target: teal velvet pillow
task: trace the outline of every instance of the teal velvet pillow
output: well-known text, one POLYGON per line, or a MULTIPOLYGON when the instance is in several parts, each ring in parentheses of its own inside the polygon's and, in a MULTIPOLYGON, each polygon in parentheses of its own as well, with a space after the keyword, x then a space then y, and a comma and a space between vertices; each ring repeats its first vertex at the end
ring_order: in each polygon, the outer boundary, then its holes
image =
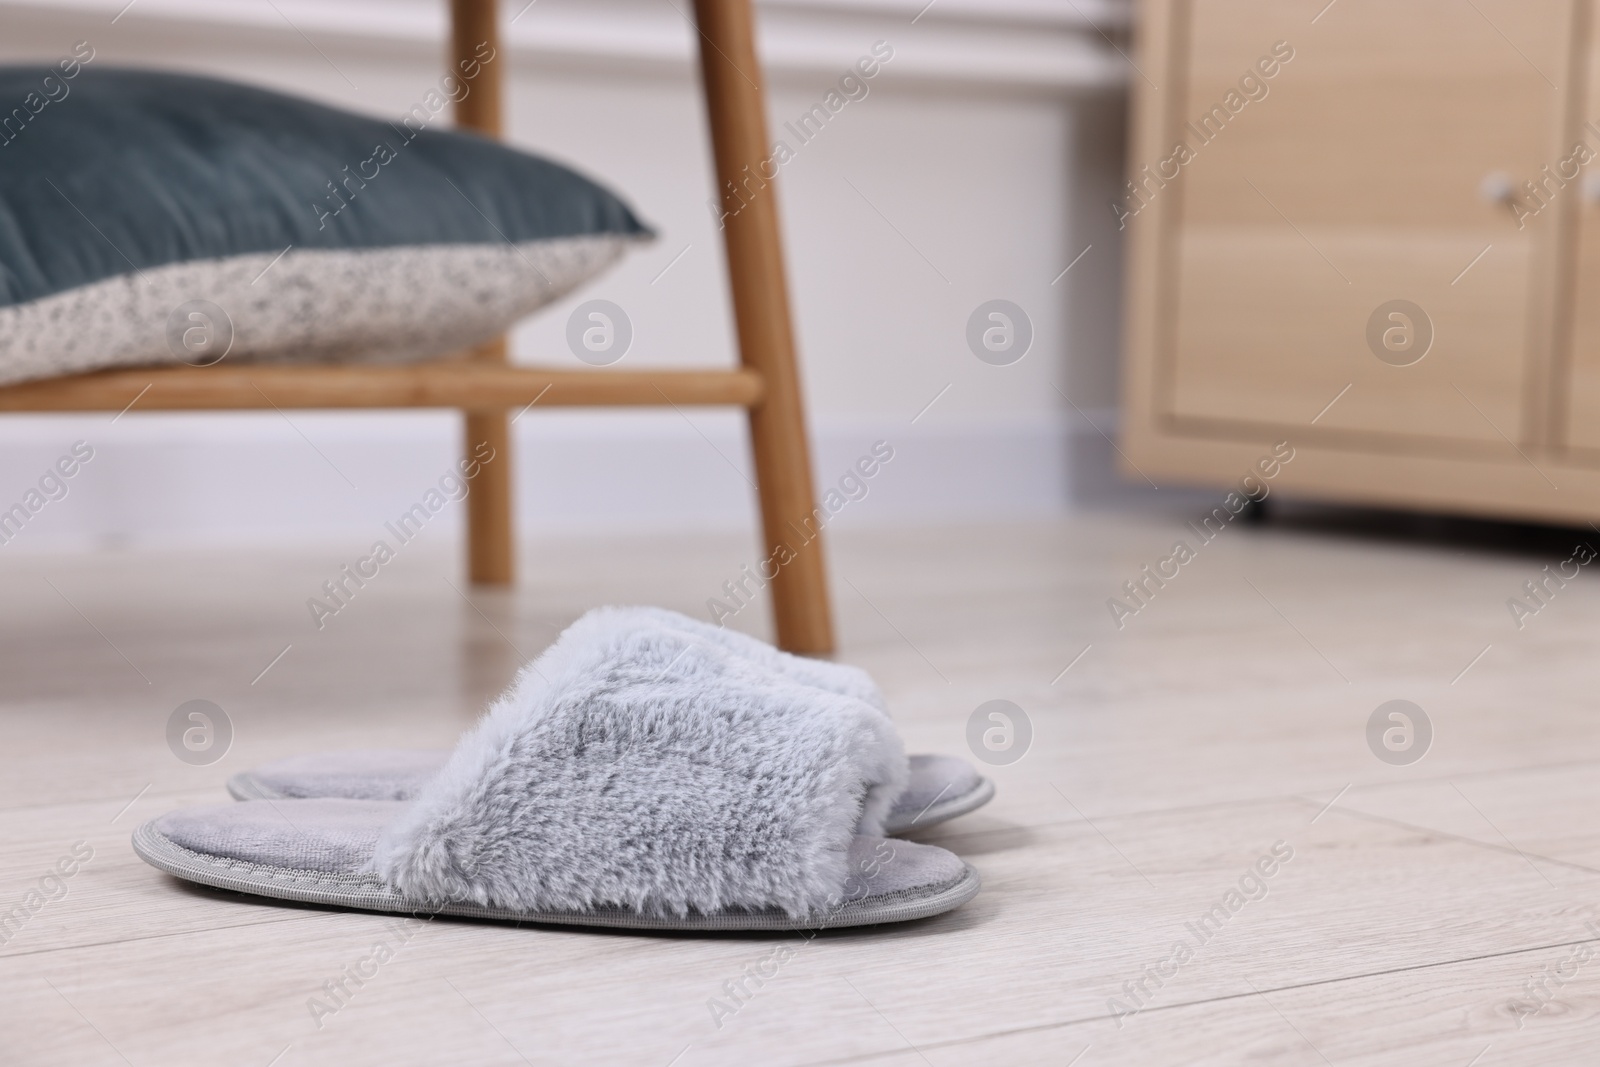
POLYGON ((56 67, 0 67, 0 123, 0 383, 115 366, 244 359, 318 361, 404 361, 442 355, 485 340, 606 268, 650 232, 615 194, 566 167, 469 133, 437 128, 447 117, 420 106, 395 123, 368 118, 270 91, 213 79, 157 72, 95 68, 65 61, 56 67))

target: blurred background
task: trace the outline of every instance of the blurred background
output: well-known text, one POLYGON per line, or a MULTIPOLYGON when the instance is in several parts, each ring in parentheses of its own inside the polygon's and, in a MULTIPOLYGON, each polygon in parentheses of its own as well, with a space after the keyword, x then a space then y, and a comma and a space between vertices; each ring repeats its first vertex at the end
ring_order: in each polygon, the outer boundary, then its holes
MULTIPOLYGON (((765 0, 757 12, 773 130, 807 110, 879 40, 894 48, 880 75, 782 170, 780 198, 818 484, 832 483, 877 439, 892 441, 896 460, 837 521, 841 525, 1045 517, 1126 491, 1113 471, 1118 337, 1121 256, 1113 211, 1125 152, 1128 8, 1115 0, 765 0), (1024 308, 1036 334, 1028 356, 1007 368, 978 363, 964 341, 967 318, 980 303, 998 297, 1024 308)), ((639 0, 543 0, 505 8, 509 141, 571 165, 618 190, 661 235, 610 273, 526 322, 513 338, 516 359, 581 369, 562 337, 570 308, 587 299, 611 299, 630 315, 636 336, 623 366, 727 364, 735 359, 720 237, 709 209, 710 160, 686 6, 639 0)), ((70 508, 56 509, 9 551, 78 547, 173 547, 214 541, 279 543, 369 532, 374 518, 404 508, 453 461, 460 419, 452 412, 297 412, 293 427, 275 413, 152 415, 129 418, 21 415, 0 419, 0 484, 26 484, 72 440, 89 436, 101 450, 70 508), (309 438, 359 487, 355 494, 305 440, 309 438)), ((48 0, 3 0, 0 63, 61 54, 95 26, 95 64, 161 67, 246 81, 392 120, 434 88, 444 65, 445 6, 435 0, 48 0)), ((517 421, 519 523, 528 531, 747 528, 755 521, 741 411, 543 411, 517 421)), ((459 528, 461 508, 440 517, 459 528)))

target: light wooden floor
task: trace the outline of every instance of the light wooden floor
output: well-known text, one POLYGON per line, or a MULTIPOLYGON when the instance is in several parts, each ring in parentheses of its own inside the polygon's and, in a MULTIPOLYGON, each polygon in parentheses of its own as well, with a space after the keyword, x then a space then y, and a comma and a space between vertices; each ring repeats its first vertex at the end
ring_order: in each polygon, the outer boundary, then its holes
MULTIPOLYGON (((364 541, 312 551, 34 556, 0 552, 0 911, 11 908, 79 840, 95 855, 0 951, 0 1062, 31 1065, 668 1064, 1070 1064, 1578 1064, 1600 1059, 1600 725, 1600 595, 1586 573, 1518 632, 1504 603, 1545 565, 1567 557, 1560 540, 1516 551, 1295 525, 1229 529, 1118 632, 1104 602, 1181 534, 1178 518, 1091 516, 1068 524, 841 536, 834 543, 843 657, 880 678, 913 751, 965 752, 965 720, 978 703, 1003 696, 1027 709, 1037 736, 1024 760, 992 771, 1000 791, 990 808, 927 834, 981 869, 985 891, 957 913, 905 927, 828 935, 807 944, 720 1029, 707 1002, 772 950, 774 939, 638 937, 441 921, 425 926, 319 1029, 306 1002, 392 931, 383 917, 276 906, 187 888, 138 862, 127 843, 134 825, 176 805, 222 799, 226 774, 294 750, 349 745, 447 745, 511 671, 589 605, 647 600, 695 613, 754 553, 742 539, 689 537, 541 544, 516 594, 463 594, 449 545, 412 545, 319 634, 304 602, 364 541), (1278 841, 1294 851, 1268 885, 1119 1026, 1111 1005, 1278 841), (231 753, 213 767, 187 767, 168 752, 162 729, 177 704, 200 696, 224 706, 238 731, 231 753), (1410 767, 1384 765, 1366 748, 1365 722, 1376 705, 1398 696, 1420 703, 1435 723, 1433 751, 1410 767), (1558 965, 1565 981, 1536 1015, 1526 984, 1558 965)), ((752 608, 734 622, 764 633, 765 613, 752 608)))

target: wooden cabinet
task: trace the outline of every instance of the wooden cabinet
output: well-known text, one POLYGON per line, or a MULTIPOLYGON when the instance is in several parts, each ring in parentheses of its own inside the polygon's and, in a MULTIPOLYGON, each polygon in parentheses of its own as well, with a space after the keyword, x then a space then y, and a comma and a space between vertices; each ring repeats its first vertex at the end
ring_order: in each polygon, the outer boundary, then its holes
POLYGON ((1131 463, 1153 479, 1234 484, 1273 442, 1288 440, 1297 451, 1279 484, 1328 498, 1571 521, 1600 517, 1600 299, 1600 240, 1600 121, 1600 49, 1588 0, 1150 0, 1141 6, 1129 188, 1114 210, 1130 231, 1124 447, 1131 463))

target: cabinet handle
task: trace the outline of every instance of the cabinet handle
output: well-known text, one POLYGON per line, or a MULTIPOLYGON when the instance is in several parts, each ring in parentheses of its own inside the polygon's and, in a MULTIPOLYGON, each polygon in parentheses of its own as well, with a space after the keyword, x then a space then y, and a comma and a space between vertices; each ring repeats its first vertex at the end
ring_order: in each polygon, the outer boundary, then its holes
POLYGON ((1514 183, 1509 175, 1502 171, 1496 171, 1485 175, 1480 182, 1478 191, 1481 198, 1487 202, 1505 205, 1513 203, 1516 195, 1514 183))

